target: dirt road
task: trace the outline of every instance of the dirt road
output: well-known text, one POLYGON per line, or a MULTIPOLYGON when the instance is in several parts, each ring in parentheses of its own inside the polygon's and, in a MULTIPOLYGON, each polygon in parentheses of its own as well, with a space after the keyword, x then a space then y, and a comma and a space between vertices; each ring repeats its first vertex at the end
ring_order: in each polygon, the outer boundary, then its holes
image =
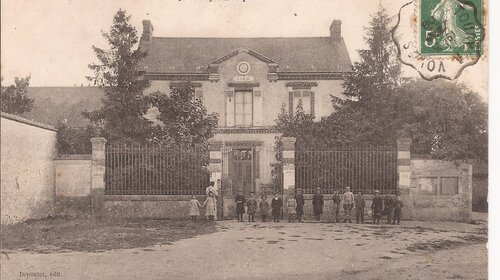
POLYGON ((144 248, 113 250, 98 253, 78 252, 44 254, 24 252, 9 252, 8 257, 2 255, 2 279, 36 279, 34 273, 44 274, 46 279, 253 279, 424 279, 487 279, 486 229, 484 225, 476 225, 440 222, 407 222, 402 226, 370 225, 355 225, 316 223, 293 224, 283 223, 237 223, 233 221, 218 222, 218 232, 178 241, 169 245, 160 245, 144 248))

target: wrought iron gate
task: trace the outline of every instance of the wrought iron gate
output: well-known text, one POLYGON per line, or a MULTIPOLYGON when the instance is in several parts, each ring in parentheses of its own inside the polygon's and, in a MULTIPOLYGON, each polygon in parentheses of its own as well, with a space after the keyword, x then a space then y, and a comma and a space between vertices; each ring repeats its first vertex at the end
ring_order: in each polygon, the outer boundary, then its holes
POLYGON ((303 189, 305 193, 313 193, 315 188, 320 187, 324 193, 333 193, 333 191, 343 189, 348 186, 354 191, 361 191, 364 193, 372 193, 376 189, 384 192, 395 193, 397 188, 397 152, 395 147, 381 147, 363 149, 359 148, 349 149, 351 148, 327 151, 295 151, 295 186, 303 189))

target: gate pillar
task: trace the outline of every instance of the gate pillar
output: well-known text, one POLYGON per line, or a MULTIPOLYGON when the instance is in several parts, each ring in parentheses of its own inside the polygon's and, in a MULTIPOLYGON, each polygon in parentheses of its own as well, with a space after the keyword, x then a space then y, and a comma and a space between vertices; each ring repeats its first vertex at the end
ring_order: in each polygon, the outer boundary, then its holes
POLYGON ((411 214, 412 202, 410 189, 411 181, 411 154, 410 150, 412 139, 408 138, 398 138, 397 141, 397 157, 398 187, 397 191, 403 201, 404 205, 403 210, 403 218, 411 218, 411 214))
POLYGON ((287 195, 295 190, 295 146, 296 138, 292 137, 283 137, 282 140, 282 146, 283 148, 282 153, 282 157, 283 187, 284 195, 287 195))
POLYGON ((216 186, 216 188, 220 188, 220 183, 222 175, 222 143, 221 141, 209 140, 208 145, 209 143, 209 170, 211 174, 210 179, 211 181, 215 182, 216 186))
POLYGON ((104 203, 104 195, 105 183, 104 179, 105 173, 105 148, 107 140, 101 137, 91 138, 92 148, 91 173, 91 190, 92 212, 93 217, 101 217, 103 213, 104 203))

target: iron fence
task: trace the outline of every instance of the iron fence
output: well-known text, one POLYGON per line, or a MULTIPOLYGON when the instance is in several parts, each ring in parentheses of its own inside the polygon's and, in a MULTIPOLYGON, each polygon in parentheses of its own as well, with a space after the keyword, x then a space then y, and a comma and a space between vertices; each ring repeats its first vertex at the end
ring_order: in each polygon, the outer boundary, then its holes
POLYGON ((208 149, 204 148, 170 148, 155 146, 107 145, 105 150, 106 160, 105 165, 106 169, 105 174, 105 194, 112 195, 173 195, 204 194, 210 179, 210 174, 207 168, 209 155, 208 149))
POLYGON ((371 147, 367 148, 343 148, 338 150, 326 151, 295 151, 295 181, 296 186, 304 190, 304 193, 314 193, 315 188, 320 187, 323 193, 333 193, 334 190, 342 190, 349 186, 353 192, 361 191, 364 193, 373 193, 375 189, 388 193, 395 193, 397 189, 397 152, 395 148, 391 147, 371 147))

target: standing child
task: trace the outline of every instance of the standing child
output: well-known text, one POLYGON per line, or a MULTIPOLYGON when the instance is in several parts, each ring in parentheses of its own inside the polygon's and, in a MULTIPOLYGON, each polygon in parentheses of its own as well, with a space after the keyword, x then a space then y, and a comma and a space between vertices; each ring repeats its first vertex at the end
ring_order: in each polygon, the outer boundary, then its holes
POLYGON ((216 199, 214 193, 210 191, 207 198, 204 203, 203 206, 206 206, 206 210, 205 214, 208 218, 209 220, 213 221, 216 213, 216 199))
POLYGON ((386 216, 387 214, 387 224, 391 224, 391 220, 393 215, 393 208, 394 210, 393 203, 393 199, 387 191, 383 202, 384 204, 384 212, 386 216))
POLYGON ((248 218, 248 222, 255 222, 254 217, 257 207, 257 202, 255 197, 254 192, 250 192, 250 197, 247 201, 247 212, 249 216, 248 218))
POLYGON ((339 193, 335 190, 332 198, 333 204, 333 217, 334 215, 333 222, 336 222, 334 223, 340 222, 340 208, 342 199, 339 193))
POLYGON ((354 205, 354 194, 351 192, 350 187, 346 187, 345 191, 343 195, 343 199, 344 217, 344 224, 347 220, 350 224, 351 222, 351 215, 352 209, 354 205))
POLYGON ((295 221, 297 203, 293 193, 291 193, 287 201, 288 215, 288 220, 289 224, 290 222, 294 223, 295 221))
POLYGON ((297 188, 296 191, 297 192, 295 196, 297 206, 296 207, 296 214, 299 222, 303 222, 304 208, 305 203, 305 199, 300 188, 297 188))
POLYGON ((364 222, 364 215, 365 201, 363 195, 361 191, 360 190, 354 200, 356 211, 356 221, 357 225, 361 220, 362 225, 364 222))
POLYGON ((379 224, 381 215, 383 210, 383 201, 381 197, 379 195, 379 191, 377 190, 375 190, 375 195, 373 198, 371 206, 373 218, 373 224, 377 223, 378 224, 379 224))
POLYGON ((238 189, 238 193, 235 198, 236 208, 236 213, 238 217, 238 222, 243 222, 243 215, 245 212, 244 203, 245 205, 246 200, 243 194, 242 193, 242 189, 238 189))
POLYGON ((260 212, 262 220, 262 222, 266 222, 267 217, 269 208, 269 205, 267 201, 267 197, 266 195, 262 195, 261 198, 261 200, 259 204, 260 212))
POLYGON ((314 210, 315 219, 316 221, 320 221, 320 216, 323 212, 324 199, 322 194, 321 193, 321 188, 317 186, 316 190, 315 194, 314 194, 312 202, 314 210))
POLYGON ((201 207, 201 205, 199 201, 197 199, 195 195, 192 195, 192 197, 190 201, 190 207, 189 214, 191 218, 195 223, 197 219, 197 218, 199 215, 199 207, 201 207))
POLYGON ((277 192, 276 191, 274 198, 273 198, 271 203, 273 219, 274 222, 278 222, 278 224, 280 220, 281 208, 283 205, 282 199, 278 196, 281 195, 277 192))
POLYGON ((402 211, 403 203, 400 197, 398 196, 397 195, 394 204, 393 221, 392 219, 393 224, 395 224, 397 219, 397 221, 398 226, 400 224, 400 220, 402 215, 402 211))

